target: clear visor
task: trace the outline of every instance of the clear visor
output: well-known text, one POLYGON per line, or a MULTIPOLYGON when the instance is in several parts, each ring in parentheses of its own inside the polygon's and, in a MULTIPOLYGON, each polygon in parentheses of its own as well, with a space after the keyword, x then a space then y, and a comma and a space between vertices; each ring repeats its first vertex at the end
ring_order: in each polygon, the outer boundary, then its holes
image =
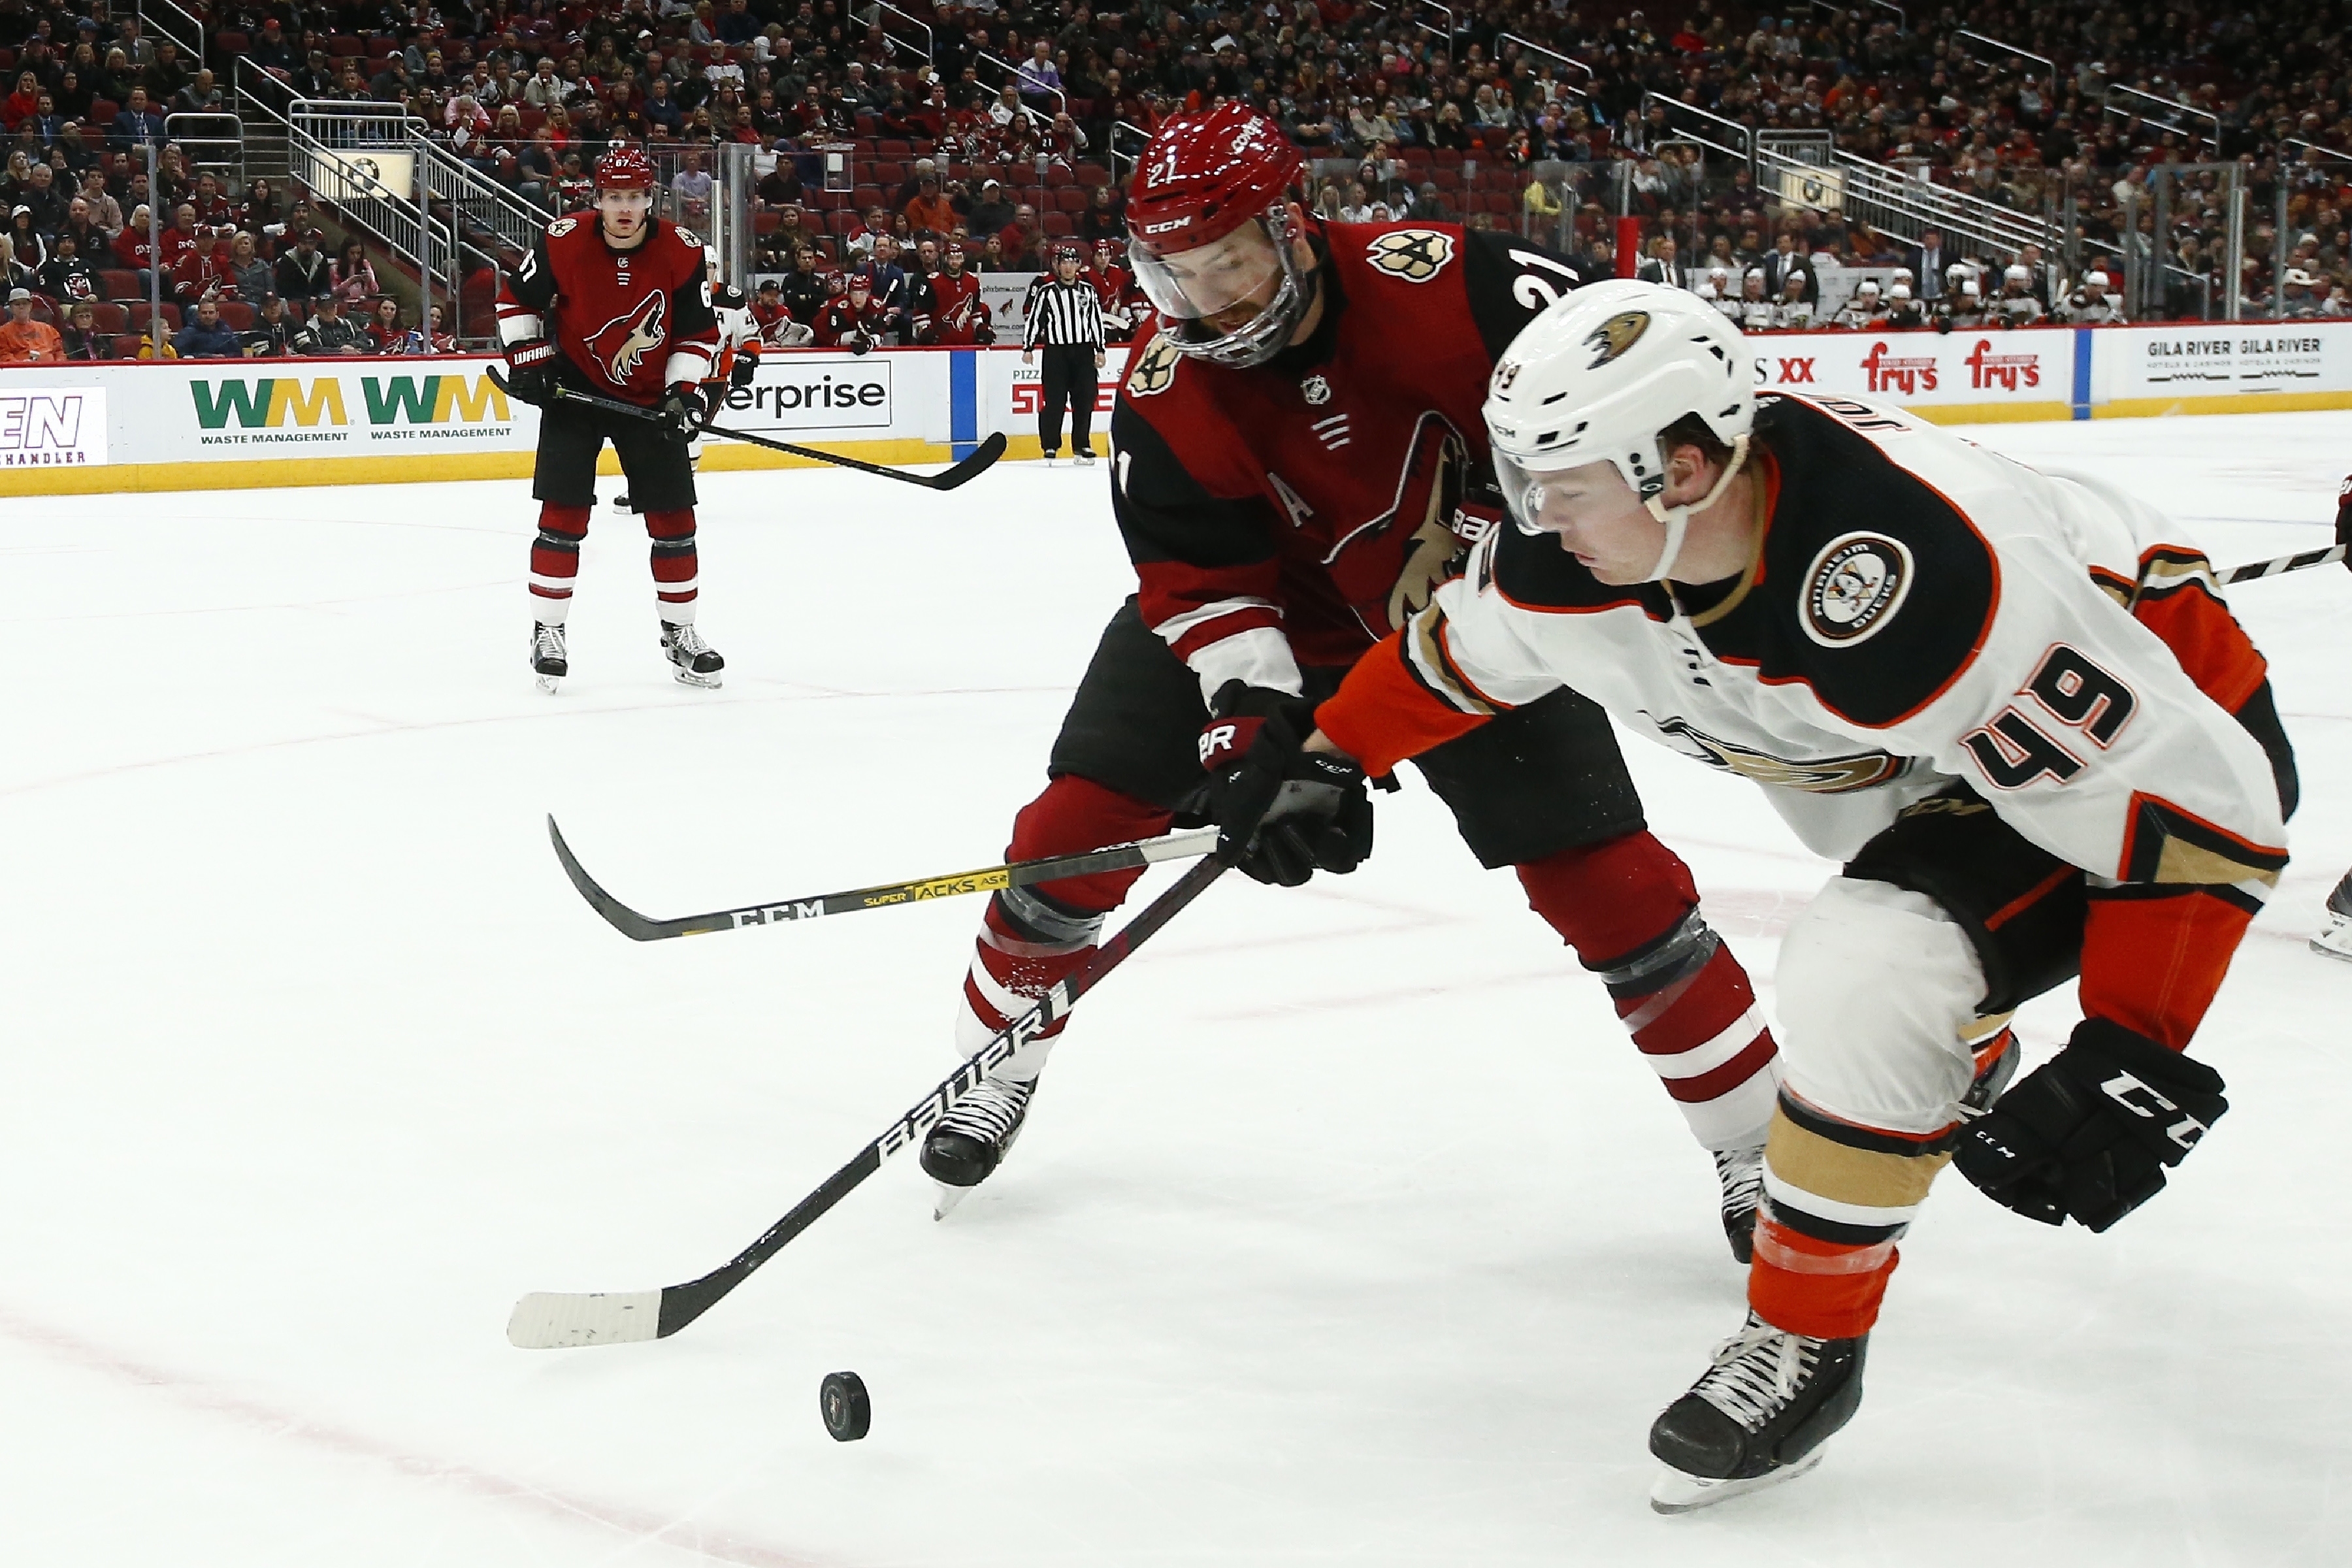
POLYGON ((1283 268, 1276 241, 1264 219, 1255 219, 1215 241, 1162 257, 1142 243, 1132 245, 1130 255, 1137 280, 1159 313, 1174 320, 1192 321, 1213 317, 1254 298, 1269 301, 1279 286, 1283 268))
POLYGON ((1608 461, 1590 462, 1568 468, 1530 470, 1498 449, 1493 455, 1496 480, 1509 515, 1521 532, 1534 537, 1557 532, 1582 508, 1616 500, 1624 493, 1624 482, 1608 461))

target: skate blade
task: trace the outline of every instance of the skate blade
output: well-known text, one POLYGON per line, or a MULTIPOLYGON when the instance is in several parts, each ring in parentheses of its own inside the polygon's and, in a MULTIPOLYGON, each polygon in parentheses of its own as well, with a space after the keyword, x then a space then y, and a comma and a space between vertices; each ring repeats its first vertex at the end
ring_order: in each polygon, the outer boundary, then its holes
POLYGON ((2315 936, 2309 940, 2309 948, 2315 953, 2343 962, 2352 963, 2352 949, 2332 945, 2325 936, 2315 936))
POLYGON ((1750 1479, 1725 1480, 1695 1477, 1670 1468, 1664 1468, 1652 1488, 1650 1501, 1654 1510, 1662 1514, 1680 1514, 1706 1508, 1748 1493, 1773 1487, 1806 1474, 1819 1464, 1823 1451, 1818 1448, 1796 1462, 1750 1479))
POLYGON ((2329 925, 2310 938, 2309 946, 2314 952, 2340 961, 2352 962, 2352 921, 2334 916, 2331 910, 2329 925))
POLYGON ((674 668, 674 679, 680 684, 704 689, 717 689, 722 686, 722 677, 717 674, 698 674, 684 669, 674 668))
POLYGON ((941 1221, 950 1215, 976 1188, 953 1186, 943 1184, 935 1184, 934 1221, 941 1221))
POLYGON ((563 678, 547 675, 539 675, 535 678, 538 688, 545 693, 553 694, 558 693, 560 682, 563 678))

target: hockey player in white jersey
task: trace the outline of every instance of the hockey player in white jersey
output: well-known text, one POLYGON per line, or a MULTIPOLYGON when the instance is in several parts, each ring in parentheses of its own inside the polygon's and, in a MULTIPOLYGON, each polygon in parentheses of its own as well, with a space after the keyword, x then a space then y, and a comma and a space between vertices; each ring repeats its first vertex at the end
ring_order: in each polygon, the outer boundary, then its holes
POLYGON ((1524 330, 1495 367, 1485 414, 1513 525, 1496 528, 1425 608, 1355 667, 1306 742, 1264 741, 1215 780, 1229 853, 1243 853, 1271 821, 1300 842, 1396 763, 1570 683, 1629 727, 1698 761, 1753 779, 1812 850, 1844 862, 1786 936, 1777 982, 1788 1071, 1769 1142, 1745 1322, 1652 1429, 1661 1511, 1681 1511, 1800 1474, 1859 1405, 1865 1346, 1906 1227, 1945 1163, 2029 1218, 2103 1231, 2152 1195, 2227 1106, 2221 1074, 2185 1052, 2245 928, 2279 876, 2295 775, 2260 656, 2226 610, 2206 562, 2163 517, 2097 481, 2036 473, 1896 410, 1849 399, 1754 395, 1746 345, 1702 302, 1648 284, 1612 280, 1578 290, 1524 330), (1987 1107, 2015 1058, 2009 1014, 2078 973, 2084 1018, 2062 1051, 1987 1107))

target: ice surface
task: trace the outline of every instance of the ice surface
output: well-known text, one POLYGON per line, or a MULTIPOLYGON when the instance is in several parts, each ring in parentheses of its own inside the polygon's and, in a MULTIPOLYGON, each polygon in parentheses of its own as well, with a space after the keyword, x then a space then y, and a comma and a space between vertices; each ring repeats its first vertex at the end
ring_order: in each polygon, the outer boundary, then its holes
MULTIPOLYGON (((527 1290, 640 1290, 697 1275, 734 1253, 940 1076, 977 900, 635 947, 602 924, 566 885, 541 827, 547 810, 615 894, 656 915, 990 863, 1033 792, 1066 695, 1129 579, 1097 473, 1009 466, 945 498, 839 473, 724 474, 705 480, 703 626, 730 662, 723 691, 682 689, 661 663, 640 525, 600 513, 587 545, 564 692, 542 697, 526 669, 525 550, 535 515, 522 482, 10 500, 0 510, 9 722, 0 779, 6 1079, 0 1121, 0 1562, 30 1564, 2337 1564, 2352 1559, 2352 1230, 2340 1193, 2351 969, 2304 949, 2326 888, 2352 858, 2351 582, 2333 568, 2239 588, 2232 602, 2271 656, 2306 780, 2293 868, 2240 960, 2199 1047, 2230 1077, 2233 1111, 2162 1198, 2105 1238, 2024 1223, 1949 1178, 1906 1247, 1857 1420, 1803 1481, 1689 1519, 1649 1512, 1645 1426, 1738 1321, 1741 1282, 1716 1228, 1711 1172, 1604 1007, 1504 876, 1479 871, 1425 789, 1382 802, 1380 854, 1362 875, 1286 894, 1226 881, 1082 1005, 1013 1161, 945 1224, 911 1159, 895 1162, 717 1310, 672 1341, 566 1352, 510 1350, 502 1326, 527 1290), (876 1400, 873 1436, 842 1447, 822 1429, 816 1385, 827 1370, 859 1371, 876 1400)), ((2352 414, 1990 427, 1977 437, 2024 458, 2096 465, 2187 519, 2224 564, 2324 543, 2352 414)), ((1628 749, 1658 827, 1696 864, 1712 914, 1768 990, 1778 931, 1824 872, 1743 787, 1636 742, 1628 749)), ((2071 1022, 2062 998, 2024 1021, 2038 1053, 2071 1022)))

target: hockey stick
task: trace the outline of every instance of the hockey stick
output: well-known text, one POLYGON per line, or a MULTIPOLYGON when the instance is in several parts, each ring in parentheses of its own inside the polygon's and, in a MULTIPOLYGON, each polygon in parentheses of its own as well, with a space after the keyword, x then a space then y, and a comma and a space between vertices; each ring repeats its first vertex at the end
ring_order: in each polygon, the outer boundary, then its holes
POLYGON ((587 902, 615 929, 634 941, 647 942, 835 914, 1131 868, 1212 853, 1217 841, 1217 829, 1208 828, 1070 855, 1008 863, 981 869, 802 898, 771 900, 751 906, 672 919, 649 918, 619 901, 594 881, 570 849, 551 814, 547 822, 554 849, 570 879, 587 902))
POLYGON ((2306 552, 2261 562, 2252 563, 2230 569, 2220 577, 2220 582, 2225 585, 2344 561, 2352 548, 2340 544, 2326 549, 2306 552))
POLYGON ((654 1290, 625 1293, 531 1293, 516 1303, 508 1328, 509 1342, 520 1348, 558 1348, 639 1342, 671 1336, 690 1324, 876 1172, 887 1158, 917 1142, 944 1113, 1027 1041, 1070 1010, 1071 1006, 1212 884, 1228 868, 1213 858, 1196 865, 1098 949, 1084 967, 1059 982, 1032 1008, 1009 1025, 734 1258, 699 1279, 654 1290))
MULTIPOLYGON (((927 476, 707 423, 704 432, 809 459, 944 491, 958 488, 992 466, 1005 449, 1006 439, 1002 432, 992 432, 971 456, 939 475, 927 476)), ((557 401, 576 403, 609 413, 657 423, 661 416, 656 410, 556 384, 551 395, 557 401)), ((486 374, 502 393, 512 394, 502 372, 492 366, 486 374)))

